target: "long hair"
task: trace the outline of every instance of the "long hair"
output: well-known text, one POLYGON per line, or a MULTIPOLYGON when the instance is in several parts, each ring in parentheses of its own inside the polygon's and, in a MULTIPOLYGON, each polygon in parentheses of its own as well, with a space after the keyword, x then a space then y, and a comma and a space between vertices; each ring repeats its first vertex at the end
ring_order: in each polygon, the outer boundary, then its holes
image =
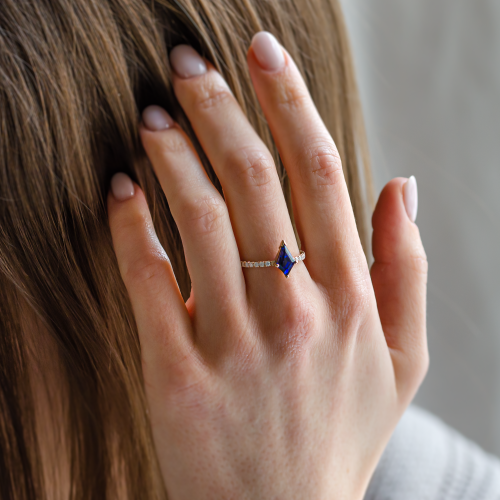
POLYGON ((130 303, 120 277, 110 238, 105 202, 111 176, 119 170, 130 174, 144 189, 158 236, 169 256, 183 296, 189 297, 190 283, 179 234, 165 198, 140 143, 137 132, 141 111, 151 103, 165 107, 190 135, 215 186, 221 187, 173 94, 168 51, 179 43, 191 44, 223 74, 246 115, 273 154, 293 221, 289 182, 250 82, 245 56, 254 32, 265 29, 273 33, 291 54, 305 78, 315 102, 339 149, 362 244, 368 254, 368 213, 372 207, 371 182, 366 145, 346 31, 337 0, 1 0, 0 5, 0 491, 1 499, 167 499, 156 459, 145 402, 138 337, 130 303))

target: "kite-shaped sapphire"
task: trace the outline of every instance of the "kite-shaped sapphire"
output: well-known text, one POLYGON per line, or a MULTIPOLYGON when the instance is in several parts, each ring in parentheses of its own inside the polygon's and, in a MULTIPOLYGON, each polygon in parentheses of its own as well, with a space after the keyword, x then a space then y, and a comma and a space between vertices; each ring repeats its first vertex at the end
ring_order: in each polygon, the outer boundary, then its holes
POLYGON ((275 261, 278 268, 282 271, 284 275, 288 278, 289 274, 296 262, 295 259, 290 252, 284 241, 282 241, 275 261))

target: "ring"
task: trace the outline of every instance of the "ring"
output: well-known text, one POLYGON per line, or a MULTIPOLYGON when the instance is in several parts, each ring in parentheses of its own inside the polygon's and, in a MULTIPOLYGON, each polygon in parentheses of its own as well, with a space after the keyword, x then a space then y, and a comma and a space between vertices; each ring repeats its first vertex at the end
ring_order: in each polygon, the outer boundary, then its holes
POLYGON ((273 261, 258 261, 254 262, 248 261, 241 261, 241 266, 246 268, 259 267, 276 267, 282 271, 286 278, 288 278, 291 270, 295 264, 305 260, 305 252, 301 251, 300 255, 296 257, 293 257, 284 240, 282 240, 279 249, 275 258, 273 261))

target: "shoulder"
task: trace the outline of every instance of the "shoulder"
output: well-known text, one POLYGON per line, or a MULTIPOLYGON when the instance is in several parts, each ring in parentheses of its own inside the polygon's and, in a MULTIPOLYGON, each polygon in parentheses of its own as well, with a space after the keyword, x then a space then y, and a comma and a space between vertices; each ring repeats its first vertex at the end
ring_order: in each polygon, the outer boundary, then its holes
POLYGON ((364 500, 459 500, 500 500, 500 460, 489 454, 429 413, 412 405, 405 413, 397 427, 377 467, 364 500))

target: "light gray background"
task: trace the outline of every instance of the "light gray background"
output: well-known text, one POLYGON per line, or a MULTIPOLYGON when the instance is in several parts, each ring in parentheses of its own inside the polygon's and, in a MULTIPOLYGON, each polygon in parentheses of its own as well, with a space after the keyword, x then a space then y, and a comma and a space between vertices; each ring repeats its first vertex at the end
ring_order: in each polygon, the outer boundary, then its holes
POLYGON ((377 191, 392 177, 416 175, 419 189, 419 211, 417 220, 429 260, 428 328, 431 363, 428 375, 415 401, 436 414, 489 451, 500 455, 500 88, 500 0, 342 0, 351 37, 369 136, 377 191))

